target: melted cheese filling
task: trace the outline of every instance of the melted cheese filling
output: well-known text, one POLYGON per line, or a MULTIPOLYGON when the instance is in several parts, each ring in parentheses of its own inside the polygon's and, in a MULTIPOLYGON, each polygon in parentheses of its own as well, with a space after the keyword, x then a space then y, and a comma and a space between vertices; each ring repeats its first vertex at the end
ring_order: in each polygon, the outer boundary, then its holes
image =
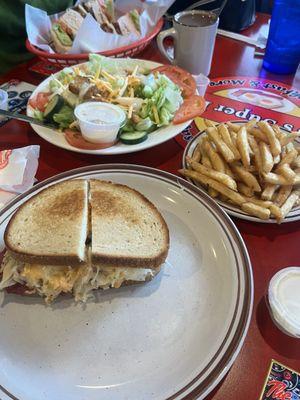
POLYGON ((72 293, 76 301, 85 301, 92 296, 92 290, 100 288, 107 289, 111 287, 118 288, 126 281, 144 281, 154 276, 154 272, 150 269, 116 267, 98 266, 94 267, 88 264, 76 267, 44 265, 24 263, 15 259, 9 252, 6 252, 1 267, 2 278, 0 284, 0 290, 18 283, 28 286, 28 292, 36 293, 45 298, 46 303, 50 303, 61 293, 72 293))

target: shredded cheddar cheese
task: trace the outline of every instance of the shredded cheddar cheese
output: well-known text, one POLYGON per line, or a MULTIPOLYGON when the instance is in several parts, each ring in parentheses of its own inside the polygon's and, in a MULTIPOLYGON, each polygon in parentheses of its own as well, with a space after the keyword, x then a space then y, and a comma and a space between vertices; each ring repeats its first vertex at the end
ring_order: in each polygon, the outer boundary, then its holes
POLYGON ((131 75, 133 78, 135 76, 139 68, 139 67, 140 66, 136 65, 131 75))
POLYGON ((120 87, 119 94, 117 94, 121 97, 123 96, 127 88, 128 84, 128 77, 126 77, 124 84, 122 87, 121 89, 120 87))
POLYGON ((117 81, 116 80, 116 78, 104 70, 101 71, 102 76, 103 76, 107 79, 113 82, 117 81))
POLYGON ((157 108, 154 104, 152 107, 152 108, 154 119, 156 124, 159 124, 160 122, 158 113, 157 108))
POLYGON ((129 120, 132 116, 133 110, 133 105, 130 105, 128 111, 128 118, 129 120))

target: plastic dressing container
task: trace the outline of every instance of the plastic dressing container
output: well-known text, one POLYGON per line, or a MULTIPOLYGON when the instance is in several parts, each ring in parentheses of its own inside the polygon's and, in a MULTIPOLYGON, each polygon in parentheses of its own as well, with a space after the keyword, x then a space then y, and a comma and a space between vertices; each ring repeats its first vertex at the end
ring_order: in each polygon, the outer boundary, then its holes
POLYGON ((269 284, 268 297, 271 313, 275 324, 285 333, 296 338, 300 338, 300 267, 289 267, 281 270, 274 275, 269 284))

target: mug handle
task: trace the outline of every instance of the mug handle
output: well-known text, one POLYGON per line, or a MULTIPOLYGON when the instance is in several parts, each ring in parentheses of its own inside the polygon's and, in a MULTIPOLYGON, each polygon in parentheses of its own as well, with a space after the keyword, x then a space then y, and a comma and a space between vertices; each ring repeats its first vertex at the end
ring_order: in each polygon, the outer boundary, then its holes
POLYGON ((163 55, 168 59, 171 64, 174 64, 175 62, 175 58, 170 56, 167 52, 163 43, 165 38, 168 37, 173 37, 174 41, 176 40, 177 34, 175 29, 173 28, 169 28, 171 29, 168 29, 159 33, 157 37, 157 43, 159 50, 161 53, 163 55))

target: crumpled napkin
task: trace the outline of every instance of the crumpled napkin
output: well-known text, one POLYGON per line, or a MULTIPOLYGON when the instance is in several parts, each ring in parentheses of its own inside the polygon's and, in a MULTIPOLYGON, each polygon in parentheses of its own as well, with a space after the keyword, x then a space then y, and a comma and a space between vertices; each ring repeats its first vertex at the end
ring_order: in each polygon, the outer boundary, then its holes
POLYGON ((35 145, 25 147, 9 150, 11 149, 0 151, 0 208, 1 208, 14 197, 19 194, 24 192, 33 186, 35 180, 35 176, 38 166, 38 162, 40 147, 41 146, 35 145))
MULTIPOLYGON (((157 0, 153 1, 129 0, 116 0, 115 3, 117 14, 123 14, 135 8, 139 9, 141 14, 140 18, 141 28, 141 38, 133 34, 124 36, 106 32, 102 30, 100 26, 90 14, 84 20, 77 34, 72 47, 69 53, 76 54, 90 52, 97 52, 115 49, 116 48, 126 46, 144 37, 149 34, 158 21, 172 4, 175 0, 157 0)), ((26 4, 25 13, 26 28, 29 41, 34 45, 39 48, 50 53, 54 53, 53 49, 49 46, 50 39, 50 30, 52 21, 57 20, 62 13, 48 16, 46 12, 42 10, 26 4)), ((86 0, 79 0, 75 4, 84 3, 86 0)))

